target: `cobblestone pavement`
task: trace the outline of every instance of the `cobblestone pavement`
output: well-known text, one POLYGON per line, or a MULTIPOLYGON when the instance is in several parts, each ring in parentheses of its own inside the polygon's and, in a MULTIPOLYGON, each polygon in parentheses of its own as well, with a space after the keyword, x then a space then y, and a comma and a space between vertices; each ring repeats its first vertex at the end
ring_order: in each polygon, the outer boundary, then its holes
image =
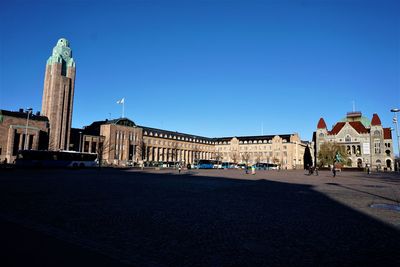
MULTIPOLYGON (((400 266, 400 212, 369 208, 370 204, 378 203, 397 204, 400 197, 400 176, 392 173, 371 174, 343 172, 333 179, 329 172, 320 172, 319 176, 306 176, 303 171, 259 171, 255 176, 239 170, 206 170, 184 171, 180 174, 172 170, 141 170, 103 169, 99 170, 10 170, 0 172, 0 220, 3 233, 7 231, 18 236, 25 235, 33 244, 40 239, 45 245, 31 246, 34 252, 56 240, 67 245, 55 245, 60 251, 70 246, 80 251, 70 251, 69 258, 74 257, 85 266, 99 266, 93 259, 100 259, 104 266, 128 265, 139 266, 400 266), (79 261, 84 255, 92 255, 83 261, 79 261), (26 229, 19 232, 18 227, 26 229), (46 237, 55 239, 50 242, 46 237)), ((3 238, 2 251, 24 259, 32 266, 55 266, 44 256, 35 256, 16 246, 8 250, 3 238)), ((79 266, 76 262, 69 266, 79 266)))

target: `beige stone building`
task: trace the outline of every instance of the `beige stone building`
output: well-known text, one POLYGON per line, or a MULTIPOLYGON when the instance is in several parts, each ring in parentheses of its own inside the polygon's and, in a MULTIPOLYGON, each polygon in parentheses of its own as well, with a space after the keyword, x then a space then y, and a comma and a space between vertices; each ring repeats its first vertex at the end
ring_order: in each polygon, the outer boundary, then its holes
POLYGON ((319 120, 316 131, 313 138, 315 143, 315 151, 317 156, 320 146, 325 142, 334 142, 344 146, 347 152, 348 159, 344 167, 356 167, 363 168, 368 165, 374 169, 383 169, 394 170, 394 157, 392 136, 390 128, 384 128, 378 115, 374 113, 371 120, 363 116, 361 112, 349 112, 342 120, 338 122, 329 131, 323 118, 319 120))
POLYGON ((302 168, 304 151, 308 143, 301 140, 297 134, 232 137, 216 138, 211 138, 136 125, 133 121, 126 118, 111 120, 97 121, 81 130, 80 142, 82 143, 80 151, 87 152, 100 153, 104 163, 121 166, 136 164, 143 164, 147 166, 171 165, 178 162, 182 164, 192 164, 202 159, 215 160, 225 162, 255 164, 260 162, 267 163, 275 163, 286 169, 302 168))
POLYGON ((12 163, 15 160, 18 150, 27 149, 47 149, 48 139, 48 131, 49 129, 47 117, 41 116, 37 113, 36 115, 21 109, 17 112, 4 110, 0 110, 0 161, 3 163, 5 159, 8 163, 12 163))
POLYGON ((303 158, 305 149, 309 142, 302 141, 296 132, 295 134, 275 135, 249 136, 235 137, 215 138, 215 150, 222 161, 244 163, 252 164, 259 163, 274 163, 279 165, 284 169, 290 169, 303 168, 303 158))

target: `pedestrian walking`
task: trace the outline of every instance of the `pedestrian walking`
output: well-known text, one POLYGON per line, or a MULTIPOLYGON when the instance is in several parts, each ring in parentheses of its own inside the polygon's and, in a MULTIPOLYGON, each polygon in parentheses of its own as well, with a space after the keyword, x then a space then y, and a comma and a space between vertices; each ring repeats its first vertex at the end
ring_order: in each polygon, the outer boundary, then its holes
POLYGON ((315 170, 315 175, 318 176, 319 175, 318 172, 318 167, 316 165, 315 170))
POLYGON ((248 174, 248 166, 246 164, 245 169, 245 174, 248 174))
POLYGON ((332 170, 333 176, 334 177, 336 177, 336 168, 333 166, 332 170))
POLYGON ((256 171, 256 169, 254 165, 253 164, 251 168, 252 172, 252 175, 255 175, 256 171))
POLYGON ((181 172, 181 165, 179 163, 178 168, 179 175, 181 172))

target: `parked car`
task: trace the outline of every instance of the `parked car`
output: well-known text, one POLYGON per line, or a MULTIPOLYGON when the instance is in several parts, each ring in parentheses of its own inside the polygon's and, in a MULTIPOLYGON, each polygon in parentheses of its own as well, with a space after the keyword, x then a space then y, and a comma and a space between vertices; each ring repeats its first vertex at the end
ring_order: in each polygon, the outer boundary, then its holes
POLYGON ((246 164, 242 163, 237 165, 239 167, 237 168, 244 169, 246 168, 246 164))

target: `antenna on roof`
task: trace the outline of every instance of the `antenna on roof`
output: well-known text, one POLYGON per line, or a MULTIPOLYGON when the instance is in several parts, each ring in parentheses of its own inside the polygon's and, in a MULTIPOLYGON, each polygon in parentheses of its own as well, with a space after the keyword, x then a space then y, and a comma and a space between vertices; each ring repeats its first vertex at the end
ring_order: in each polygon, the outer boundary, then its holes
POLYGON ((352 103, 353 109, 352 111, 355 112, 355 101, 353 99, 352 103))

